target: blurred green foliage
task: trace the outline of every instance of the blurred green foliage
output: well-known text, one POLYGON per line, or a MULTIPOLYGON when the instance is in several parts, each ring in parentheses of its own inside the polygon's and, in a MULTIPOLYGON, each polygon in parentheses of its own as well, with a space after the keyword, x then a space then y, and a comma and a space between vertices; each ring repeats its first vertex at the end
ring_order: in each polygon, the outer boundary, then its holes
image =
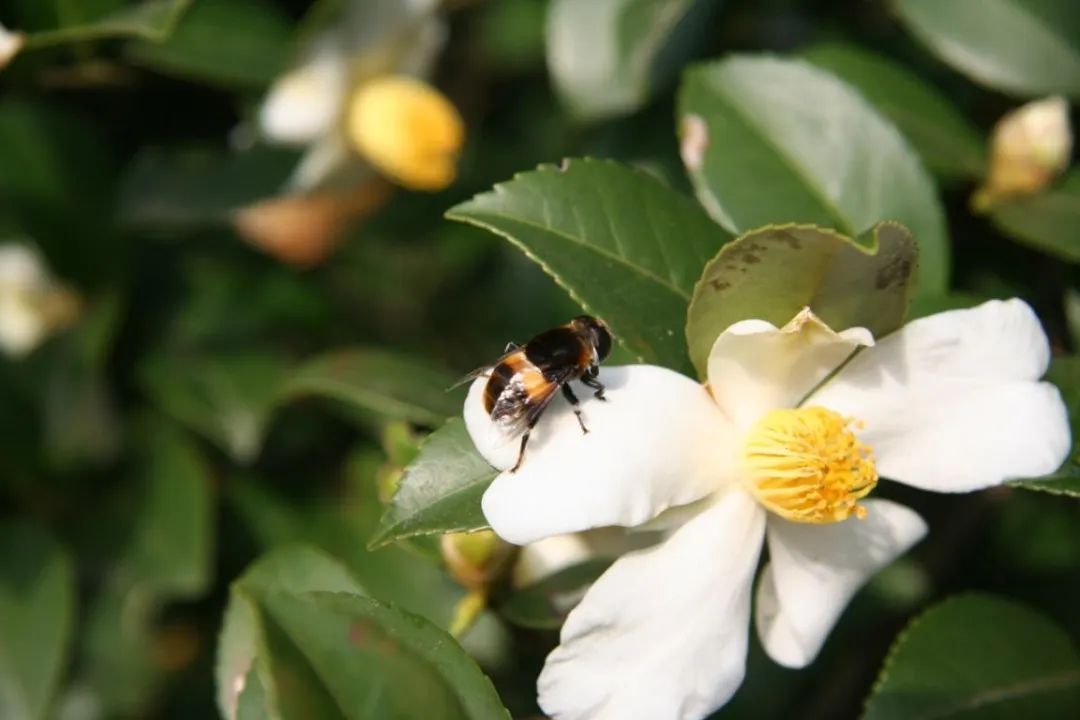
MULTIPOLYGON (((449 473, 445 463, 469 450, 456 415, 463 394, 443 392, 463 373, 499 355, 504 346, 589 308, 609 320, 623 346, 620 361, 656 361, 690 372, 683 322, 704 264, 730 236, 770 223, 813 222, 854 238, 881 220, 903 220, 918 242, 916 315, 1017 294, 1037 308, 1057 357, 1052 372, 1079 428, 1080 185, 1076 169, 1035 193, 974 214, 968 198, 986 174, 990 128, 1021 101, 1051 93, 1080 98, 1080 7, 1072 0, 801 2, 797 0, 447 0, 448 41, 431 76, 464 116, 468 133, 456 183, 436 194, 395 192, 383 206, 349 217, 322 263, 284 263, 238 226, 237 211, 282 194, 300 151, 270 147, 258 139, 259 100, 322 25, 366 4, 360 0, 0 0, 0 27, 25 34, 20 51, 0 71, 0 241, 36 245, 53 274, 81 297, 78 317, 27 356, 0 357, 0 718, 29 719, 264 717, 272 706, 284 717, 419 717, 417 707, 438 707, 448 719, 535 715, 534 682, 544 656, 555 643, 549 595, 593 577, 597 567, 576 568, 515 596, 507 587, 456 645, 446 633, 466 592, 449 576, 430 533, 483 526, 477 500, 492 473, 478 457, 449 473), (402 424, 426 440, 414 461, 385 431, 402 424), (713 142, 696 148, 687 115, 700 116, 713 142), (677 234, 687 257, 664 255, 663 233, 677 234), (388 512, 376 478, 402 485, 388 512), (550 216, 549 200, 582 209, 583 216, 550 216), (611 258, 601 271, 586 258, 611 258)), ((798 674, 772 665, 754 644, 745 683, 722 717, 851 717, 869 700, 868 717, 1001 717, 963 702, 997 684, 1049 683, 1055 697, 1015 700, 1032 718, 1076 706, 1079 585, 1080 454, 1054 476, 984 493, 962 501, 894 490, 930 520, 929 540, 859 595, 815 664, 798 674), (1009 599, 964 596, 927 612, 898 640, 872 696, 873 678, 907 620, 951 593, 968 589, 1009 599), (956 690, 966 693, 935 706, 908 705, 905 695, 956 690)))

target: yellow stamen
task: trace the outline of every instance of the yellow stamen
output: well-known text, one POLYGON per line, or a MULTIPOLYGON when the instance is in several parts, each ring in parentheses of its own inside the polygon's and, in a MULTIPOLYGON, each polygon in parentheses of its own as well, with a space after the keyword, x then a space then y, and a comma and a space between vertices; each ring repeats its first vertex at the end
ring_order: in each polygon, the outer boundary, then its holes
POLYGON ((841 521, 853 515, 863 519, 867 510, 856 503, 876 486, 878 477, 870 448, 857 440, 851 428, 854 422, 820 406, 794 409, 779 409, 767 413, 751 428, 744 449, 744 461, 750 489, 765 508, 790 521, 821 524, 841 521))
POLYGON ((350 99, 346 122, 347 133, 356 150, 382 172, 408 188, 422 190, 439 190, 450 184, 456 176, 456 164, 464 139, 464 124, 455 107, 434 88, 417 79, 403 76, 388 76, 367 82, 359 86, 350 99))

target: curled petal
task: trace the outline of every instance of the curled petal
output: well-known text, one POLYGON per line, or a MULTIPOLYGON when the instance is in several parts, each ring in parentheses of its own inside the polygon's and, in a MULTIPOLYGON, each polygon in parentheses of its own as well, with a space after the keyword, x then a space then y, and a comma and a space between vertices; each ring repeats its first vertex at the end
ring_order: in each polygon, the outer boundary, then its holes
POLYGON ((892 502, 881 500, 869 500, 864 503, 868 514, 862 521, 853 517, 840 523, 821 525, 792 523, 774 516, 769 517, 767 534, 770 562, 762 572, 756 595, 755 622, 762 645, 773 660, 787 667, 797 668, 806 666, 816 657, 827 635, 856 591, 876 572, 887 565, 921 539, 926 531, 926 524, 914 511, 892 502))
POLYGON ((865 423, 859 439, 873 448, 880 475, 920 488, 941 492, 963 492, 995 485, 1012 478, 1039 476, 1053 471, 1064 461, 1071 442, 1065 408, 1056 387, 1036 381, 1046 370, 1049 358, 1048 341, 1030 306, 1016 299, 1008 301, 992 301, 972 309, 952 311, 917 320, 858 355, 830 382, 808 400, 808 404, 828 407, 865 423))
MULTIPOLYGON (((513 544, 525 544, 553 535, 611 525, 636 526, 669 507, 692 502, 708 494, 733 475, 733 432, 702 386, 673 371, 650 365, 602 368, 599 379, 606 385, 606 402, 593 398, 592 391, 577 384, 583 421, 590 432, 583 433, 568 403, 561 397, 555 397, 532 432, 522 464, 516 472, 502 472, 483 496, 483 510, 494 531, 513 544)), ((486 377, 474 382, 465 404, 464 418, 474 443, 491 465, 504 470, 515 465, 521 437, 508 434, 490 419, 482 404, 486 377)))
POLYGON ((747 493, 734 488, 656 547, 623 556, 597 581, 567 619, 561 634, 561 645, 550 654, 539 680, 539 703, 546 713, 557 720, 623 720, 630 718, 701 719, 727 702, 741 683, 744 676, 749 617, 750 586, 759 556, 766 514, 747 493))
POLYGON ((260 110, 259 121, 262 132, 275 142, 304 144, 310 143, 333 130, 340 118, 347 90, 348 74, 346 60, 337 47, 328 46, 317 50, 307 62, 289 71, 274 83, 260 110))
POLYGON ((746 429, 768 410, 794 407, 815 387, 846 360, 860 346, 874 345, 871 333, 863 328, 855 328, 836 333, 807 308, 781 329, 761 320, 747 320, 736 323, 725 330, 714 343, 708 362, 708 377, 711 390, 717 402, 738 428, 746 429))

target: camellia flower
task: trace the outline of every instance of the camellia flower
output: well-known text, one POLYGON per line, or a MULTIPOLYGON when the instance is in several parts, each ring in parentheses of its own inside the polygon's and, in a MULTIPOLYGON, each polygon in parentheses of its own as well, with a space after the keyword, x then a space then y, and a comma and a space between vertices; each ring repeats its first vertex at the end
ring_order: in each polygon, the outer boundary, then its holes
POLYGON ((20 357, 30 352, 54 332, 70 324, 78 314, 79 300, 75 294, 52 277, 39 253, 29 245, 13 242, 0 244, 0 350, 11 356, 20 357))
MULTIPOLYGON (((539 703, 546 713, 556 719, 701 718, 726 703, 743 681, 753 582, 763 543, 769 551, 754 597, 756 628, 767 654, 786 667, 810 664, 848 601, 870 576, 915 544, 926 532, 925 522, 911 509, 871 496, 881 478, 936 492, 966 492, 1055 470, 1071 445, 1065 408, 1056 387, 1039 381, 1049 362, 1048 342, 1031 308, 1017 299, 921 318, 877 342, 865 328, 832 331, 807 308, 781 329, 761 320, 745 320, 729 327, 714 341, 705 386, 669 370, 649 365, 603 368, 608 401, 583 400, 588 435, 565 406, 550 409, 535 429, 520 470, 499 474, 485 494, 482 508, 493 529, 511 543, 526 544, 547 536, 608 525, 669 527, 663 543, 619 558, 570 613, 539 680, 539 703)), ((482 411, 483 377, 472 386, 463 413, 476 447, 495 466, 504 470, 514 465, 518 447, 482 411)))
POLYGON ((450 184, 456 175, 456 162, 464 140, 464 126, 456 109, 442 94, 425 81, 445 40, 445 26, 435 13, 438 0, 402 0, 398 2, 354 3, 339 24, 315 39, 299 64, 275 82, 261 108, 259 123, 263 133, 271 142, 309 147, 291 182, 294 188, 305 191, 321 185, 349 185, 366 180, 374 170, 410 190, 439 190, 450 184))
POLYGON ((25 41, 25 37, 22 33, 10 31, 0 24, 0 69, 4 68, 14 57, 21 49, 25 41))

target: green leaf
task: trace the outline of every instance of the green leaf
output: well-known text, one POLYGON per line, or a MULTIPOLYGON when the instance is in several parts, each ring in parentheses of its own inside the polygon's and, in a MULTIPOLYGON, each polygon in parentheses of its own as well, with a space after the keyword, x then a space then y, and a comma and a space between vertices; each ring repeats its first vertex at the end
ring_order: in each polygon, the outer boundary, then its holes
POLYGON ((218 651, 217 677, 219 706, 225 718, 236 718, 245 702, 268 709, 271 716, 286 718, 410 718, 414 717, 485 718, 507 717, 492 687, 471 659, 444 633, 418 617, 371 599, 341 564, 313 549, 295 545, 264 556, 234 583, 218 651), (258 698, 244 698, 253 679, 259 683, 258 698))
POLYGON ((211 564, 214 553, 213 494, 209 469, 195 447, 180 431, 161 425, 142 440, 147 455, 136 479, 139 497, 132 517, 134 522, 123 556, 118 562, 118 571, 128 584, 142 588, 161 600, 198 597, 208 588, 212 577, 211 564))
POLYGON ((391 504, 382 519, 380 529, 370 541, 370 547, 378 547, 397 540, 419 535, 478 530, 488 527, 479 503, 485 490, 498 473, 477 452, 462 420, 455 417, 426 439, 417 457, 406 469, 391 504))
POLYGON ((918 38, 941 59, 976 82, 1004 92, 1026 96, 1033 96, 1059 93, 1080 98, 1080 16, 1071 0, 928 0, 896 0, 895 9, 901 19, 918 38))
POLYGON ((1017 487, 1053 494, 1080 498, 1080 356, 1073 356, 1053 358, 1045 379, 1058 387, 1066 406, 1073 439, 1072 451, 1062 467, 1053 473, 1043 477, 1014 481, 1008 484, 1017 487))
POLYGON ((1080 715, 1080 656, 1068 637, 1052 622, 1026 607, 985 595, 969 595, 946 600, 916 619, 895 641, 867 704, 864 720, 908 720, 912 718, 1030 718, 1073 717, 1080 715))
POLYGON ((613 563, 610 558, 596 558, 565 568, 529 586, 513 592, 498 608, 499 613, 509 621, 519 626, 536 629, 556 630, 562 626, 567 614, 580 599, 584 591, 613 563))
POLYGON ((622 345, 640 361, 687 371, 686 349, 679 334, 691 293, 703 265, 730 236, 715 224, 690 201, 646 173, 610 161, 567 160, 561 168, 542 166, 536 171, 519 174, 514 179, 451 209, 446 217, 480 226, 508 239, 550 274, 585 310, 602 318, 622 345))
POLYGON ((69 556, 50 534, 36 526, 19 522, 0 524, 0 547, 3 551, 0 561, 0 717, 10 720, 36 720, 50 716, 50 705, 67 662, 75 611, 75 578, 69 556))
POLYGON ((1024 244, 1072 263, 1080 263, 1080 236, 1076 231, 1080 218, 1080 171, 1073 170, 1059 184, 1039 194, 1026 198, 995 204, 990 211, 990 217, 1001 231, 1024 244))
POLYGON ((266 351, 216 357, 183 356, 170 352, 155 357, 143 367, 142 376, 143 385, 156 404, 169 415, 217 445, 237 461, 243 463, 251 462, 260 452, 271 414, 279 399, 278 393, 286 376, 286 364, 266 351))
POLYGON ((881 221, 899 221, 909 228, 919 243, 919 294, 939 294, 947 288, 949 250, 943 212, 935 192, 934 183, 900 133, 848 85, 804 62, 766 57, 738 57, 694 67, 685 74, 679 101, 680 132, 683 157, 700 200, 714 217, 726 227, 740 233, 771 223, 813 223, 854 237, 881 221))
POLYGON ((670 73, 665 65, 678 65, 670 55, 673 50, 684 60, 693 50, 695 43, 686 36, 688 31, 703 25, 716 0, 591 0, 585 3, 574 0, 553 0, 549 8, 546 34, 548 66, 559 94, 572 113, 583 120, 595 121, 632 113, 645 105, 653 91, 667 79, 670 73))
POLYGON ((368 598, 340 593, 318 593, 300 594, 280 592, 259 597, 266 618, 268 665, 276 681, 291 679, 282 673, 275 650, 297 655, 288 662, 304 662, 333 702, 334 715, 318 715, 324 717, 408 719, 421 717, 443 720, 509 718, 490 681, 452 638, 423 619, 368 598))
POLYGON ((286 381, 282 393, 286 398, 311 395, 331 398, 392 419, 399 419, 427 425, 441 424, 447 417, 460 413, 461 403, 460 393, 447 393, 455 379, 453 375, 420 359, 376 348, 354 348, 338 350, 310 360, 294 371, 286 381))
POLYGON ((918 153, 928 169, 941 177, 963 179, 980 179, 985 171, 986 160, 983 140, 977 128, 963 116, 946 95, 903 66, 885 57, 850 44, 828 43, 815 46, 804 52, 802 56, 816 66, 830 72, 856 88, 863 97, 879 112, 894 123, 918 153))
POLYGON ((764 319, 781 328, 807 305, 835 330, 858 326, 867 328, 878 338, 902 326, 908 304, 916 259, 915 246, 907 229, 895 223, 882 223, 856 241, 837 232, 806 225, 770 226, 747 233, 725 247, 706 266, 689 307, 686 334, 692 361, 701 377, 705 377, 709 353, 719 333, 737 321, 749 318, 764 319))
POLYGON ((363 588, 342 564, 320 551, 304 545, 286 545, 262 556, 235 582, 225 614, 219 639, 215 673, 218 705, 223 717, 234 718, 240 715, 239 704, 248 703, 257 708, 267 708, 268 700, 258 674, 252 671, 258 639, 257 615, 258 610, 252 595, 280 591, 306 592, 315 591, 348 592, 359 595, 365 594, 363 588), (250 692, 258 697, 243 698, 250 692), (251 690, 252 682, 258 687, 251 690))
POLYGON ((291 51, 290 22, 277 5, 259 0, 216 0, 195 4, 166 40, 134 42, 128 49, 131 59, 143 66, 168 74, 228 87, 259 88, 269 84, 286 67, 291 51))
POLYGON ((137 37, 150 40, 161 41, 170 35, 190 4, 191 0, 147 0, 140 3, 123 6, 94 19, 29 34, 23 51, 56 46, 71 43, 114 38, 137 37))

